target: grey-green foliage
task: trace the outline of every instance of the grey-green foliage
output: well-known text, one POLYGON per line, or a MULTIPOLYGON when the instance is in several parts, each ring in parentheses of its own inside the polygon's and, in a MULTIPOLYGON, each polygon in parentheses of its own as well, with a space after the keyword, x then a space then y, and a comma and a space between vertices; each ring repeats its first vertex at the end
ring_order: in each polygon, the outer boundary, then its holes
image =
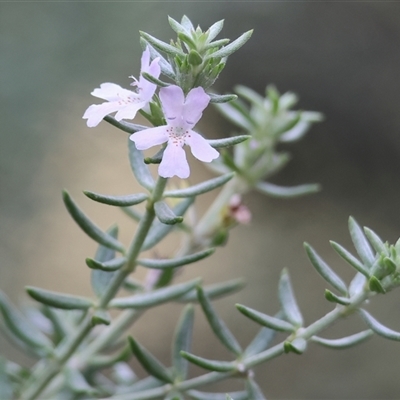
MULTIPOLYGON (((223 21, 220 21, 211 26, 208 30, 204 31, 199 27, 195 28, 191 21, 185 15, 179 23, 169 16, 169 22, 171 27, 177 35, 177 39, 168 43, 164 42, 145 32, 141 32, 143 44, 150 47, 153 58, 159 57, 162 72, 170 79, 183 89, 185 93, 189 92, 192 88, 200 86, 206 89, 213 85, 226 64, 227 57, 231 55, 242 47, 252 35, 252 30, 246 32, 232 42, 228 39, 222 39, 214 41, 215 37, 219 34, 223 27, 223 21)), ((236 97, 231 95, 220 96, 213 94, 211 101, 217 103, 231 100, 236 97)))
MULTIPOLYGON (((118 227, 114 225, 106 231, 97 226, 82 210, 67 192, 63 191, 63 199, 68 212, 81 229, 99 245, 95 255, 84 260, 90 269, 93 295, 85 297, 28 286, 26 291, 38 304, 34 312, 24 313, 18 310, 4 294, 0 294, 1 329, 23 352, 38 360, 32 370, 0 357, 0 398, 30 400, 41 398, 106 398, 117 400, 167 399, 230 400, 261 400, 265 398, 254 376, 253 367, 286 353, 303 354, 310 342, 334 349, 343 349, 362 343, 375 333, 390 340, 400 341, 400 333, 384 325, 364 309, 368 300, 377 294, 384 294, 400 285, 400 240, 394 245, 387 244, 369 228, 362 229, 352 217, 349 221, 349 230, 358 258, 336 242, 332 242, 333 249, 356 273, 349 285, 322 258, 309 244, 305 244, 306 252, 314 268, 330 286, 324 293, 326 299, 335 305, 333 310, 311 324, 306 323, 287 269, 283 269, 278 285, 279 310, 273 316, 241 304, 235 305, 244 317, 259 325, 259 331, 246 346, 241 345, 214 307, 213 300, 233 293, 244 287, 241 279, 202 286, 201 278, 176 283, 177 270, 211 256, 219 245, 226 243, 229 229, 246 220, 246 207, 234 196, 255 189, 270 196, 288 198, 314 193, 320 186, 313 184, 285 187, 263 181, 280 170, 289 160, 288 154, 276 151, 277 144, 298 141, 314 123, 321 120, 320 113, 291 110, 298 98, 292 93, 281 94, 272 86, 267 87, 265 98, 245 86, 237 86, 237 95, 209 95, 227 118, 243 131, 241 135, 223 139, 208 140, 210 145, 222 151, 222 157, 210 165, 220 176, 187 186, 169 188, 165 177, 154 178, 149 164, 161 163, 165 146, 152 157, 147 157, 129 140, 129 164, 142 192, 134 194, 112 195, 84 191, 89 199, 108 206, 119 207, 137 223, 133 240, 126 247, 118 238, 118 227), (173 301, 183 308, 173 339, 170 366, 165 366, 152 351, 126 332, 145 312, 173 301), (218 343, 230 352, 228 359, 208 359, 191 352, 195 312, 194 303, 199 305, 218 343), (339 339, 325 339, 317 335, 337 320, 352 314, 359 315, 367 326, 366 330, 339 339), (220 188, 221 192, 205 215, 198 222, 195 210, 196 197, 220 188), (207 392, 207 385, 233 377, 242 381, 243 390, 226 393, 207 392), (180 237, 181 248, 159 258, 155 247, 169 234, 180 237), (148 375, 138 379, 130 364, 134 356, 148 375), (140 282, 130 276, 139 266, 146 269, 147 277, 140 282), (190 363, 207 371, 191 378, 190 363), (142 211, 135 209, 141 202, 145 205, 142 211), (142 253, 151 249, 151 256, 142 253)), ((168 44, 142 31, 142 43, 150 49, 152 59, 158 57, 164 78, 158 79, 144 72, 143 77, 161 87, 168 85, 167 79, 177 84, 187 93, 194 87, 201 86, 209 91, 230 56, 251 37, 250 30, 232 42, 227 39, 214 40, 223 28, 223 21, 218 21, 204 32, 185 16, 179 21, 168 19, 178 38, 168 44)), ((143 116, 156 127, 164 124, 165 119, 156 94, 145 111, 141 110, 143 116)), ((130 134, 148 128, 105 116, 105 120, 117 128, 130 134)))
POLYGON ((236 86, 236 93, 240 96, 237 100, 222 104, 215 104, 223 116, 231 122, 245 134, 251 134, 251 139, 234 147, 233 155, 225 151, 223 158, 213 164, 213 168, 219 172, 225 172, 231 170, 236 171, 247 184, 260 192, 273 197, 284 198, 296 197, 316 192, 320 189, 318 184, 308 184, 289 187, 285 187, 262 181, 283 168, 289 160, 288 153, 276 151, 276 146, 280 143, 287 143, 296 141, 302 138, 314 123, 322 120, 322 116, 319 112, 303 111, 295 111, 291 109, 297 102, 297 96, 289 92, 281 95, 273 86, 267 86, 265 98, 246 86, 236 86))

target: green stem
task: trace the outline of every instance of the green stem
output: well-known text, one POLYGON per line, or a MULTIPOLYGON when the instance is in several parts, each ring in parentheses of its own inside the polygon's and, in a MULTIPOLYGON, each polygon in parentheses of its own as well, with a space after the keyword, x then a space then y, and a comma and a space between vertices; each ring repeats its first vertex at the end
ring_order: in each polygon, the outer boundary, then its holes
POLYGON ((92 327, 91 321, 91 317, 87 316, 83 322, 79 331, 65 344, 62 343, 59 348, 55 352, 55 357, 48 362, 47 365, 43 365, 42 367, 37 369, 37 378, 34 373, 28 381, 27 390, 21 394, 21 400, 29 400, 37 398, 37 397, 60 371, 62 367, 73 353, 78 347, 90 331, 92 327))
POLYGON ((133 310, 127 309, 122 312, 113 322, 113 323, 98 335, 82 352, 79 356, 79 365, 81 365, 88 361, 91 357, 101 351, 111 343, 117 340, 122 333, 129 327, 142 315, 144 311, 133 310))
MULTIPOLYGON (((136 261, 148 232, 155 217, 154 207, 154 203, 161 199, 167 180, 160 177, 157 181, 151 197, 148 201, 146 212, 140 222, 132 242, 127 253, 127 261, 124 267, 119 270, 119 272, 109 286, 100 300, 98 308, 106 309, 109 302, 117 293, 125 279, 136 268, 136 261)), ((64 344, 55 351, 55 359, 50 360, 44 368, 37 369, 29 380, 30 384, 25 387, 22 392, 20 397, 24 400, 35 400, 51 381, 60 371, 65 364, 71 357, 75 351, 92 329, 91 317, 89 314, 80 326, 78 331, 72 340, 64 344)), ((132 319, 132 314, 126 317, 125 322, 132 319)))
MULTIPOLYGON (((157 388, 142 391, 138 393, 114 396, 112 400, 149 400, 158 398, 166 394, 173 389, 184 392, 188 390, 197 388, 224 380, 230 377, 241 376, 245 378, 246 374, 237 370, 233 370, 225 373, 216 372, 212 372, 172 385, 168 384, 157 388)), ((314 335, 326 329, 336 321, 356 311, 360 305, 374 293, 364 288, 361 292, 356 294, 352 297, 351 302, 348 306, 337 305, 335 309, 329 312, 321 318, 310 325, 306 328, 300 328, 295 335, 290 335, 290 340, 297 338, 303 338, 308 340, 314 335)), ((287 339, 260 353, 242 360, 239 364, 247 371, 258 365, 274 358, 284 353, 284 344, 287 339)))

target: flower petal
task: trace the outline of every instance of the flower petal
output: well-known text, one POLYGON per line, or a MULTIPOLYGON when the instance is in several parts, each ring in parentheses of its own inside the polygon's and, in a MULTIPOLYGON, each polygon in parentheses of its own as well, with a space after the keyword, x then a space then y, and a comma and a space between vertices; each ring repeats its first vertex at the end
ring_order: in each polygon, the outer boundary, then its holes
MULTIPOLYGON (((140 76, 139 82, 140 98, 146 102, 151 100, 158 86, 154 84, 145 79, 143 76, 140 76)), ((141 73, 146 72, 156 78, 160 77, 161 69, 159 63, 159 58, 155 58, 147 68, 141 70, 141 73)))
POLYGON ((188 135, 186 135, 185 139, 185 143, 189 145, 191 149, 192 155, 201 161, 206 162, 210 162, 214 159, 216 159, 219 155, 218 151, 217 151, 212 147, 210 145, 202 136, 195 132, 191 130, 188 135))
POLYGON ((85 112, 83 116, 84 119, 87 119, 87 127, 94 127, 98 125, 106 115, 119 110, 122 106, 116 102, 106 102, 99 105, 91 105, 85 112))
POLYGON ((141 101, 137 101, 137 102, 126 104, 128 105, 125 104, 121 107, 115 116, 115 120, 119 121, 123 119, 133 119, 136 115, 137 111, 142 108, 143 108, 146 103, 147 102, 141 101))
POLYGON ((157 145, 164 143, 168 140, 168 135, 166 131, 166 126, 160 126, 139 131, 131 135, 130 138, 135 144, 136 148, 139 150, 145 150, 157 145))
POLYGON ((181 88, 175 85, 172 85, 167 87, 161 88, 159 94, 165 116, 168 124, 173 125, 177 123, 181 123, 181 118, 183 109, 184 99, 184 94, 181 88))
POLYGON ((148 46, 145 47, 147 48, 143 51, 141 59, 141 71, 145 71, 148 67, 150 62, 150 51, 148 47, 148 46))
POLYGON ((202 115, 202 113, 209 103, 210 99, 210 95, 207 95, 202 87, 198 87, 191 90, 190 91, 187 96, 185 102, 183 109, 183 118, 190 128, 193 128, 196 123, 198 122, 202 115))
POLYGON ((140 91, 139 93, 140 97, 143 101, 150 101, 156 91, 157 85, 154 84, 145 79, 142 75, 143 72, 145 72, 157 78, 158 78, 161 72, 161 69, 159 65, 159 58, 155 58, 150 64, 150 51, 148 45, 142 55, 141 62, 141 74, 139 80, 138 87, 140 91))
POLYGON ((169 178, 175 176, 175 175, 182 179, 188 178, 190 173, 189 165, 187 161, 185 152, 183 148, 178 144, 174 144, 169 142, 164 152, 163 157, 158 170, 160 176, 165 178, 169 178))
POLYGON ((124 89, 120 86, 116 84, 112 83, 102 83, 99 88, 94 89, 91 93, 94 96, 105 100, 112 101, 118 101, 124 99, 130 98, 131 95, 135 95, 134 93, 128 90, 124 89))

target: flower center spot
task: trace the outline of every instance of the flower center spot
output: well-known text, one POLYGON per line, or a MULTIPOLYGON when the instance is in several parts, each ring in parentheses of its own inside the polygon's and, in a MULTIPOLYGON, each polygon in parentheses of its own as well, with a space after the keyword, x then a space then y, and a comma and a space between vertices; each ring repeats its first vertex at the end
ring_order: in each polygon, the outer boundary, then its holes
POLYGON ((186 137, 189 136, 189 131, 183 127, 178 126, 176 127, 170 127, 172 126, 168 127, 167 131, 169 138, 170 141, 177 146, 179 145, 179 146, 183 147, 185 140, 186 137))

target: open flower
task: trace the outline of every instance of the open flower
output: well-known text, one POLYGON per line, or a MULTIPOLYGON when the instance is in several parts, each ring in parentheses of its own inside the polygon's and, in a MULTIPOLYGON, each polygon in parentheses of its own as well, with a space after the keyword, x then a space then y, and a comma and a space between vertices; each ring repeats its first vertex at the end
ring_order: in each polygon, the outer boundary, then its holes
POLYGON ((192 89, 185 98, 182 88, 172 85, 161 89, 159 93, 167 125, 146 129, 135 133, 129 137, 135 143, 137 150, 145 150, 151 147, 167 142, 167 146, 163 154, 162 160, 159 166, 159 175, 166 178, 176 176, 183 179, 189 177, 190 171, 183 145, 186 144, 190 146, 193 156, 204 162, 210 162, 219 156, 219 153, 213 148, 209 144, 202 136, 192 130, 201 117, 203 111, 208 105, 210 98, 205 92, 203 88, 199 87, 192 89))
MULTIPOLYGON (((86 111, 82 117, 87 120, 87 126, 92 127, 97 126, 106 115, 117 111, 115 119, 119 121, 123 119, 133 119, 138 110, 146 106, 152 98, 157 87, 156 85, 150 82, 140 75, 139 81, 132 77, 135 81, 130 85, 136 87, 136 91, 132 91, 125 89, 114 83, 103 83, 91 93, 94 96, 108 101, 98 105, 91 105, 86 111)), ((159 59, 157 58, 150 63, 150 52, 147 47, 141 58, 141 75, 144 71, 158 79, 160 72, 159 59)))

